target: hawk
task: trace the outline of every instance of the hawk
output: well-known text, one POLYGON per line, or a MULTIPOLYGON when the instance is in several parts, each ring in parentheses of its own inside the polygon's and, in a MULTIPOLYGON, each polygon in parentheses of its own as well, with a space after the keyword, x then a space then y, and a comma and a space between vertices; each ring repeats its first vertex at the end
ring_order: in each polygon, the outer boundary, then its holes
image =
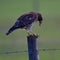
POLYGON ((31 12, 24 14, 19 17, 15 23, 8 31, 6 34, 7 35, 8 35, 15 30, 20 28, 21 29, 25 29, 28 33, 29 34, 34 34, 31 30, 32 25, 36 22, 38 21, 40 26, 41 24, 43 19, 42 18, 41 14, 36 12, 31 12))

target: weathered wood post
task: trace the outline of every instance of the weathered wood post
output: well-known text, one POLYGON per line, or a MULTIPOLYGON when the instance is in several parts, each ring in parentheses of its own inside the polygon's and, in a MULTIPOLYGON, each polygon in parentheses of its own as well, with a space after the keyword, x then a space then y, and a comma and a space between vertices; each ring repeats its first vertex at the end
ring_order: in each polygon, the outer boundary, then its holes
POLYGON ((28 36, 27 36, 28 48, 28 50, 29 60, 39 60, 38 47, 37 38, 39 37, 34 35, 30 35, 28 36))

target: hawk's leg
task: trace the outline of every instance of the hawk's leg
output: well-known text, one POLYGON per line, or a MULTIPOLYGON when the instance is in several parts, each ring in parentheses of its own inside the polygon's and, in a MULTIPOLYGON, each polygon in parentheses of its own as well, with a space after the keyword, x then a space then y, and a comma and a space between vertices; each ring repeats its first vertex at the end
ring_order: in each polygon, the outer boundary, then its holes
POLYGON ((33 33, 32 28, 33 24, 29 25, 26 27, 23 28, 27 31, 28 35, 39 36, 37 34, 33 33))
POLYGON ((39 36, 32 31, 33 30, 25 29, 25 30, 27 31, 28 35, 39 36))

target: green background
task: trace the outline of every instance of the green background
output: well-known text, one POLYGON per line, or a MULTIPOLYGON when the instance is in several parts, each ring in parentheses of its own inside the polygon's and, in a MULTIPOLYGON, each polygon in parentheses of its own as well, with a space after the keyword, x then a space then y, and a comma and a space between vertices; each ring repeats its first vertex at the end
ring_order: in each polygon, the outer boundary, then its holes
MULTIPOLYGON (((34 9, 33 4, 35 1, 31 0, 0 0, 0 52, 14 51, 27 50, 27 37, 26 39, 27 35, 27 32, 23 30, 17 29, 19 30, 16 30, 8 36, 5 35, 5 34, 8 30, 15 22, 20 15, 26 13, 31 12, 29 11, 34 11, 35 7, 34 9)), ((43 21, 41 26, 40 28, 38 23, 37 23, 34 25, 33 30, 36 34, 39 34, 38 43, 39 50, 41 47, 41 49, 45 48, 45 49, 49 48, 51 49, 58 48, 56 49, 60 48, 60 0, 39 0, 39 6, 39 7, 35 9, 37 10, 39 8, 38 12, 39 12, 41 13, 43 17, 43 21)), ((60 50, 55 51, 51 50, 52 51, 39 51, 40 60, 60 60, 60 50)), ((17 54, 0 54, 0 60, 28 60, 28 53, 19 53, 17 54)), ((37 3, 38 5, 38 2, 36 2, 37 3)))

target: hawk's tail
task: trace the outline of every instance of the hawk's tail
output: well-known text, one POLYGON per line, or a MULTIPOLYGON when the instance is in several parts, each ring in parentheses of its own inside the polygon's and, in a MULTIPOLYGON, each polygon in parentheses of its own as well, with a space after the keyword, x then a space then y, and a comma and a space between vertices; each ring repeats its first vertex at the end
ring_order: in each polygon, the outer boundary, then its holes
POLYGON ((6 34, 7 35, 8 35, 14 31, 16 29, 17 29, 14 25, 13 28, 12 26, 6 34))

